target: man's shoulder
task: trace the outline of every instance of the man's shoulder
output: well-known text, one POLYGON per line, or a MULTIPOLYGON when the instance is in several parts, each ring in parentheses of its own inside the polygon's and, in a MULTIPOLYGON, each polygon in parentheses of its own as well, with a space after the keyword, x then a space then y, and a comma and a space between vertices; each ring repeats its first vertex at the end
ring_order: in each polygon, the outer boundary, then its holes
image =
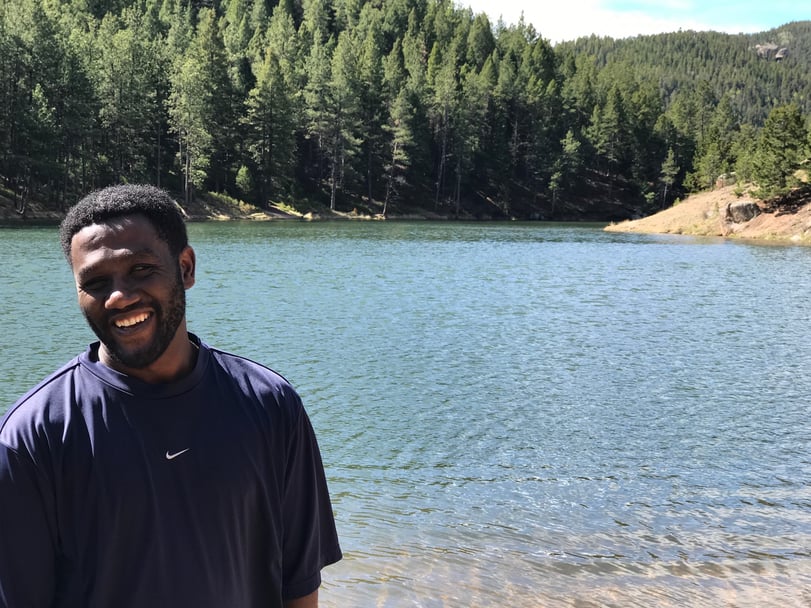
POLYGON ((244 374, 267 380, 276 384, 289 386, 290 384, 280 373, 263 364, 256 361, 248 357, 240 355, 208 345, 206 345, 211 353, 212 357, 227 371, 232 374, 244 374))
POLYGON ((26 429, 30 430, 32 426, 51 421, 60 415, 54 409, 62 406, 65 402, 61 397, 75 381, 74 376, 80 364, 78 355, 69 361, 35 385, 16 401, 0 419, 0 442, 7 443, 12 436, 26 429))
POLYGON ((271 395, 277 400, 290 401, 294 403, 301 403, 298 395, 290 382, 278 372, 250 358, 206 345, 210 352, 212 358, 216 363, 217 367, 242 389, 251 393, 266 396, 271 395))

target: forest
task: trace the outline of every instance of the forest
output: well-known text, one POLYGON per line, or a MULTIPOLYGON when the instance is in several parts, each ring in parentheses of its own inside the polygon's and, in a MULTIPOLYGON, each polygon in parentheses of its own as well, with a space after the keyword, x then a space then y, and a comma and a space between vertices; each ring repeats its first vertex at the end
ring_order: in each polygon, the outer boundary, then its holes
POLYGON ((692 191, 711 188, 720 180, 753 183, 763 197, 784 193, 795 184, 809 158, 811 101, 811 21, 794 22, 756 35, 685 31, 618 40, 593 36, 552 46, 539 25, 496 23, 446 0, 0 0, 0 194, 23 215, 31 199, 60 212, 92 189, 119 182, 149 182, 170 190, 183 202, 211 192, 266 208, 275 204, 394 217, 422 211, 453 218, 591 219, 614 220, 654 212, 692 191))

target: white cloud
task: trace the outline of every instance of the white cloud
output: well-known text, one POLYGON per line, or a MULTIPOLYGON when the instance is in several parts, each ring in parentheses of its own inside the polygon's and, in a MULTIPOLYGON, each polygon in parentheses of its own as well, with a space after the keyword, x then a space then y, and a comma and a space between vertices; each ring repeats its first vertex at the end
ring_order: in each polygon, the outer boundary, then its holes
POLYGON ((691 11, 683 10, 689 5, 683 0, 670 0, 665 3, 658 1, 650 3, 653 8, 646 12, 638 11, 618 12, 604 8, 602 0, 564 0, 553 5, 536 1, 531 5, 523 0, 456 0, 462 5, 471 6, 474 12, 486 12, 494 24, 501 15, 506 24, 516 24, 523 11, 525 21, 532 24, 541 36, 554 43, 592 34, 622 38, 645 34, 652 34, 682 30, 712 30, 734 33, 753 30, 753 25, 733 24, 720 25, 707 23, 690 17, 677 18, 660 16, 672 10, 690 15, 691 11))

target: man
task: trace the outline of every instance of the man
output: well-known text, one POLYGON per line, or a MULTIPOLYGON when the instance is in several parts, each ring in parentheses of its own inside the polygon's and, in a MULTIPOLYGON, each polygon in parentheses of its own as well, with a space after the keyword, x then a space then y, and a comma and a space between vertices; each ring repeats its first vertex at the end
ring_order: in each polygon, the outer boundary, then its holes
POLYGON ((149 186, 116 186, 90 194, 69 211, 60 228, 61 244, 74 274, 80 308, 99 341, 23 396, 0 421, 0 608, 252 608, 317 606, 321 568, 341 558, 321 459, 311 425, 297 394, 282 377, 255 362, 215 349, 186 331, 185 291, 195 283, 195 253, 188 244, 181 210, 165 192, 149 186))

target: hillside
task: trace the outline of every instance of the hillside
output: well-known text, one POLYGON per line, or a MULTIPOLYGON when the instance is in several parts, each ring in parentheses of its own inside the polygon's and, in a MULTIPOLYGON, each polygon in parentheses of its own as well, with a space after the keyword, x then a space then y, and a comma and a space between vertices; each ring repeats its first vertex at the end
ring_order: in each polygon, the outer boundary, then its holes
POLYGON ((732 172, 765 188, 781 188, 781 172, 794 170, 807 153, 799 148, 785 155, 777 133, 768 141, 759 136, 775 111, 799 116, 793 139, 807 148, 806 126, 811 109, 811 21, 797 22, 757 35, 684 32, 619 40, 593 37, 553 46, 528 24, 498 24, 443 0, 401 0, 387 2, 224 0, 17 0, 0 4, 0 186, 58 212, 90 190, 113 183, 157 183, 186 200, 216 192, 272 212, 273 202, 284 201, 299 209, 329 209, 330 214, 399 216, 421 214, 463 218, 619 219, 644 214, 714 183, 718 176, 732 172))
POLYGON ((717 100, 728 94, 741 123, 762 124, 768 112, 775 104, 793 101, 799 104, 804 113, 811 113, 811 80, 807 77, 811 69, 811 20, 790 23, 761 33, 735 35, 716 32, 683 31, 621 39, 592 36, 556 46, 558 53, 593 57, 599 71, 618 73, 631 69, 641 81, 656 83, 666 104, 672 103, 680 91, 692 88, 698 83, 706 83, 717 100))
POLYGON ((811 245, 811 189, 806 187, 777 203, 769 203, 747 196, 737 197, 735 185, 693 195, 682 202, 648 217, 609 225, 604 230, 611 232, 624 232, 678 234, 698 236, 717 236, 811 245), (733 211, 736 207, 740 209, 757 209, 756 216, 748 220, 743 217, 734 217, 733 211))

